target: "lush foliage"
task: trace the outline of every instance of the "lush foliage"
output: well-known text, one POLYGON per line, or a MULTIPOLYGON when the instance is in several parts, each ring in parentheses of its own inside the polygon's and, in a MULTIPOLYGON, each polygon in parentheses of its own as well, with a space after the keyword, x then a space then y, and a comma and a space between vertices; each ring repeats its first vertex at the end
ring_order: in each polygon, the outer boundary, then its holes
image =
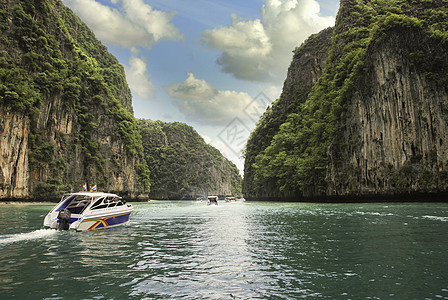
MULTIPOLYGON (((30 161, 32 170, 40 174, 50 165, 51 173, 41 177, 38 190, 44 190, 49 186, 64 186, 66 170, 62 166, 51 167, 53 161, 63 161, 67 159, 67 151, 74 151, 80 146, 82 156, 83 178, 79 178, 80 182, 89 181, 106 185, 109 177, 106 170, 108 163, 104 155, 98 136, 102 129, 100 124, 112 127, 113 139, 122 141, 126 146, 127 155, 142 158, 143 151, 141 139, 132 111, 130 91, 126 83, 123 67, 118 62, 94 36, 92 32, 67 8, 60 1, 50 0, 29 0, 0 4, 0 107, 29 116, 31 133, 30 144, 30 161), (40 115, 44 101, 52 110, 59 109, 56 104, 49 104, 54 99, 60 99, 65 112, 73 116, 76 121, 74 133, 69 139, 56 129, 57 125, 51 117, 44 122, 40 115), (48 132, 56 131, 56 137, 48 136, 48 132)), ((145 161, 135 166, 141 183, 149 189, 148 170, 145 161)))
POLYGON ((143 140, 145 158, 150 170, 151 185, 151 198, 165 198, 178 199, 194 197, 208 193, 224 193, 224 186, 230 186, 229 192, 234 195, 241 194, 241 178, 238 170, 234 164, 223 157, 217 149, 205 143, 201 136, 191 127, 185 124, 176 122, 172 123, 165 123, 160 121, 140 120, 138 122, 143 140))
POLYGON ((293 61, 288 72, 288 78, 285 84, 281 97, 273 103, 272 107, 269 107, 259 121, 256 128, 251 134, 246 146, 245 153, 245 173, 243 185, 244 194, 253 197, 264 197, 276 189, 277 182, 270 180, 261 180, 255 163, 258 155, 270 145, 274 137, 279 131, 282 124, 286 121, 287 117, 290 113, 297 112, 303 102, 304 103, 312 88, 316 69, 323 69, 325 61, 331 44, 331 40, 333 29, 328 28, 319 33, 312 35, 299 47, 295 48, 293 61), (316 60, 321 62, 316 66, 316 60), (288 85, 288 81, 295 83, 288 85))
MULTIPOLYGON (((274 194, 281 197, 294 197, 324 194, 326 190, 326 170, 328 163, 328 150, 340 125, 339 120, 352 89, 364 71, 364 59, 370 46, 392 30, 404 30, 411 29, 424 31, 427 35, 446 43, 448 32, 448 1, 386 0, 372 0, 368 1, 352 0, 343 2, 335 28, 332 45, 327 59, 325 72, 304 101, 299 100, 300 106, 293 112, 289 113, 286 120, 272 139, 267 147, 260 147, 254 150, 250 139, 247 147, 246 158, 254 170, 251 194, 262 195, 274 194)), ((423 54, 415 53, 414 62, 430 70, 434 67, 434 62, 423 54)), ((254 135, 263 136, 262 129, 270 120, 271 111, 269 109, 258 125, 254 135)))

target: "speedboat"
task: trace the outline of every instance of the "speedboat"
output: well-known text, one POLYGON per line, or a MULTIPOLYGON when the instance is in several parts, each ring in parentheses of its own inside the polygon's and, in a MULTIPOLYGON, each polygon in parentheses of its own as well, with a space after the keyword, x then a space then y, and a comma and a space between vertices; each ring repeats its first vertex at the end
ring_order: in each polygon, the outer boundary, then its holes
POLYGON ((218 205, 218 196, 208 196, 207 202, 207 206, 214 205, 218 205))
POLYGON ((225 200, 227 202, 236 202, 237 200, 237 198, 235 197, 226 197, 225 200))
POLYGON ((131 214, 134 209, 132 205, 127 203, 120 197, 115 194, 98 192, 80 192, 76 193, 71 193, 63 195, 61 201, 48 213, 44 219, 43 226, 56 229, 71 229, 79 231, 83 231, 111 227, 129 224, 131 214))

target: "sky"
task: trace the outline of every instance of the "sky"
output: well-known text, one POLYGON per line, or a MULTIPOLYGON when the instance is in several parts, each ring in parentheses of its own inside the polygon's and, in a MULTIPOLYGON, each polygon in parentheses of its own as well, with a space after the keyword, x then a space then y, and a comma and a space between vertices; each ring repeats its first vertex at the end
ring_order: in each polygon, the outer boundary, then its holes
POLYGON ((340 0, 61 0, 65 5, 72 9, 79 18, 89 26, 96 36, 120 62, 125 68, 127 81, 133 96, 134 116, 140 119, 161 120, 165 122, 182 122, 194 127, 207 143, 217 148, 243 172, 244 161, 242 151, 249 136, 266 107, 279 97, 294 50, 310 35, 334 24, 340 0))

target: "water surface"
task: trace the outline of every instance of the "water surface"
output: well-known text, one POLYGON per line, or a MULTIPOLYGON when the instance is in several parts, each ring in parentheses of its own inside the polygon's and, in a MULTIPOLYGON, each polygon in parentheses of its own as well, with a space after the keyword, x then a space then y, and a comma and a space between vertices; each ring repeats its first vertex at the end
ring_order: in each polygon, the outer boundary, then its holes
POLYGON ((345 299, 448 299, 448 204, 433 203, 393 204, 318 204, 256 202, 222 203, 216 207, 207 207, 204 203, 173 201, 153 201, 146 203, 136 203, 130 226, 87 232, 61 232, 42 228, 43 218, 53 205, 41 204, 0 204, 0 299, 35 299, 287 299, 310 298, 345 299))

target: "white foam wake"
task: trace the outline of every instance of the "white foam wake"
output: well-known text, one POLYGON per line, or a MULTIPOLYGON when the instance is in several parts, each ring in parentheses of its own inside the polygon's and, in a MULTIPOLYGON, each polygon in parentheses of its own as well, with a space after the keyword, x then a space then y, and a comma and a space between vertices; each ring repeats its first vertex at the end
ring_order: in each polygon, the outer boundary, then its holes
POLYGON ((448 221, 448 217, 432 216, 426 215, 422 217, 424 218, 434 220, 436 220, 446 222, 448 221))
POLYGON ((38 230, 27 233, 10 234, 6 235, 0 235, 0 246, 12 243, 25 241, 39 239, 47 237, 57 233, 57 230, 47 229, 42 229, 38 230))

